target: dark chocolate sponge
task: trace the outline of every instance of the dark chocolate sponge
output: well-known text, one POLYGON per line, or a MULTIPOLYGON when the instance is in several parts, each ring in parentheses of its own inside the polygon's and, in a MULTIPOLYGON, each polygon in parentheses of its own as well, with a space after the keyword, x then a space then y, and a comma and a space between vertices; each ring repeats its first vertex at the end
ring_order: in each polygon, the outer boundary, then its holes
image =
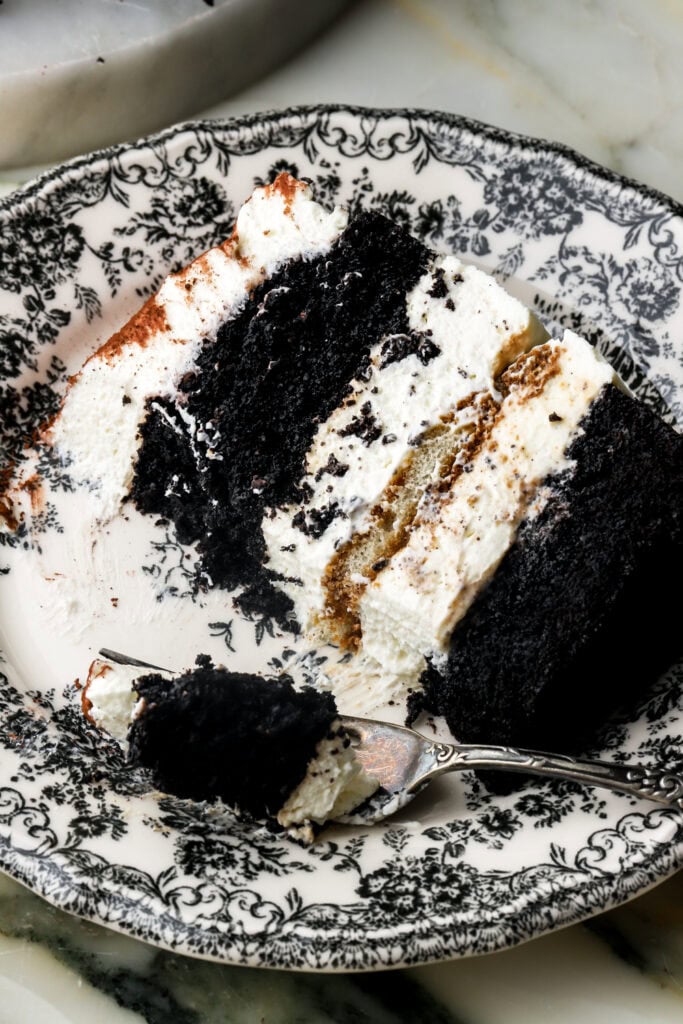
POLYGON ((552 494, 539 516, 525 521, 493 578, 453 633, 446 674, 426 673, 426 706, 445 717, 455 736, 462 742, 488 742, 576 752, 588 743, 609 712, 645 693, 648 684, 683 651, 680 602, 672 601, 667 581, 679 579, 683 564, 683 439, 641 404, 609 384, 594 403, 568 453, 576 469, 544 481, 552 494))
MULTIPOLYGON (((427 339, 411 336, 406 315, 405 295, 426 271, 432 254, 420 242, 379 214, 362 213, 354 219, 326 255, 292 261, 257 288, 241 313, 220 328, 216 342, 204 345, 196 371, 183 382, 181 399, 200 429, 209 424, 213 458, 207 457, 208 442, 190 433, 170 402, 149 401, 131 495, 139 509, 173 520, 182 543, 198 541, 204 567, 213 583, 232 589, 239 585, 258 584, 255 592, 265 596, 263 569, 265 547, 260 525, 266 508, 307 499, 297 486, 304 473, 305 456, 319 423, 325 420, 347 395, 349 382, 366 371, 371 347, 385 335, 405 336, 405 346, 392 357, 398 360, 419 349, 425 360, 434 354, 427 339)), ((324 530, 336 513, 333 507, 313 527, 302 514, 300 528, 324 530)))
POLYGON ((275 816, 293 790, 302 781, 319 741, 327 735, 337 714, 333 696, 310 689, 295 690, 289 677, 283 676, 273 680, 214 667, 207 656, 199 656, 196 668, 170 680, 154 673, 137 680, 134 688, 145 701, 144 711, 132 724, 129 733, 129 760, 152 771, 157 787, 171 795, 198 800, 219 799, 257 818, 275 816))

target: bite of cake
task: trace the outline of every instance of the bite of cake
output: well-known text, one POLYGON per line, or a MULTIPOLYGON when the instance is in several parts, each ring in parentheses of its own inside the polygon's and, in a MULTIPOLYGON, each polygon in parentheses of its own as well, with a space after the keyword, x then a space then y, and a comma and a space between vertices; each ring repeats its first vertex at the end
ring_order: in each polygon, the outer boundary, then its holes
POLYGON ((298 691, 286 675, 271 679, 214 666, 207 656, 199 656, 195 667, 179 675, 144 670, 100 660, 92 662, 82 694, 83 711, 92 723, 115 738, 125 749, 130 763, 148 769, 158 789, 182 798, 220 801, 256 819, 274 820, 296 838, 309 842, 320 827, 356 809, 378 789, 378 783, 368 776, 355 757, 353 746, 339 718, 333 696, 308 687, 298 691))

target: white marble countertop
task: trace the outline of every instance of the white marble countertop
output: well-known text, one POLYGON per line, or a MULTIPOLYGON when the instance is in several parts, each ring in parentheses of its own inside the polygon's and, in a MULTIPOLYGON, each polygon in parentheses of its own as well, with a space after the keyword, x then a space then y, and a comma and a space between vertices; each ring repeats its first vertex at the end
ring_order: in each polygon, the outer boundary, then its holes
MULTIPOLYGON (((523 1024, 661 1024, 683 1020, 683 874, 634 902, 584 924, 486 958, 375 975, 327 977, 222 967, 167 954, 66 916, 6 879, 0 882, 0 1024, 30 1020, 33 1024, 97 1021, 166 1024, 379 1022, 523 1024)), ((334 101, 380 106, 415 106, 453 111, 517 131, 561 141, 608 166, 683 199, 681 168, 683 144, 683 64, 679 55, 683 6, 662 0, 645 5, 638 0, 581 0, 572 4, 537 0, 367 0, 356 4, 299 56, 207 114, 222 116, 304 103, 334 101)), ((0 173, 0 192, 29 175, 29 171, 0 173)))
POLYGON ((616 911, 513 949, 485 957, 411 969, 362 975, 318 975, 223 966, 168 953, 74 918, 55 909, 14 882, 0 877, 0 1024, 192 1024, 534 1024, 679 1024, 683 1016, 683 873, 651 892, 616 911))

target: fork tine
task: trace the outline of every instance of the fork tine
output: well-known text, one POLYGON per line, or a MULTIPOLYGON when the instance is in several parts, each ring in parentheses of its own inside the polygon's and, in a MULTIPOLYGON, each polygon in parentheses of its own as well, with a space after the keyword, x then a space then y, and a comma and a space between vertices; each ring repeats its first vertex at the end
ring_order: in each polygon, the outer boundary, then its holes
POLYGON ((153 664, 143 661, 122 653, 106 648, 101 648, 98 653, 103 658, 118 664, 151 669, 164 672, 170 674, 174 674, 169 670, 153 664))

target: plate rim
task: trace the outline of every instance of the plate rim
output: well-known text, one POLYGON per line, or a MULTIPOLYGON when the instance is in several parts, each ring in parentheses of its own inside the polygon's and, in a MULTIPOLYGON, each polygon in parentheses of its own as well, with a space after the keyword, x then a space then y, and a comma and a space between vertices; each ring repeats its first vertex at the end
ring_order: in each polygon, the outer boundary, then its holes
POLYGON ((514 143, 526 149, 553 153, 570 161, 578 168, 607 183, 620 185, 661 204, 676 216, 683 218, 683 201, 678 201, 663 191, 628 175, 613 170, 585 155, 570 145, 538 136, 506 129, 468 116, 440 110, 418 107, 379 107, 331 102, 318 104, 302 104, 216 118, 204 117, 186 119, 155 132, 79 154, 41 172, 0 199, 0 214, 4 214, 10 206, 31 198, 66 171, 77 170, 99 159, 107 159, 140 146, 166 142, 185 131, 192 132, 207 128, 249 127, 261 121, 274 121, 298 115, 347 113, 355 117, 376 117, 386 119, 390 117, 419 118, 447 124, 451 127, 463 129, 492 142, 503 143, 514 143))

